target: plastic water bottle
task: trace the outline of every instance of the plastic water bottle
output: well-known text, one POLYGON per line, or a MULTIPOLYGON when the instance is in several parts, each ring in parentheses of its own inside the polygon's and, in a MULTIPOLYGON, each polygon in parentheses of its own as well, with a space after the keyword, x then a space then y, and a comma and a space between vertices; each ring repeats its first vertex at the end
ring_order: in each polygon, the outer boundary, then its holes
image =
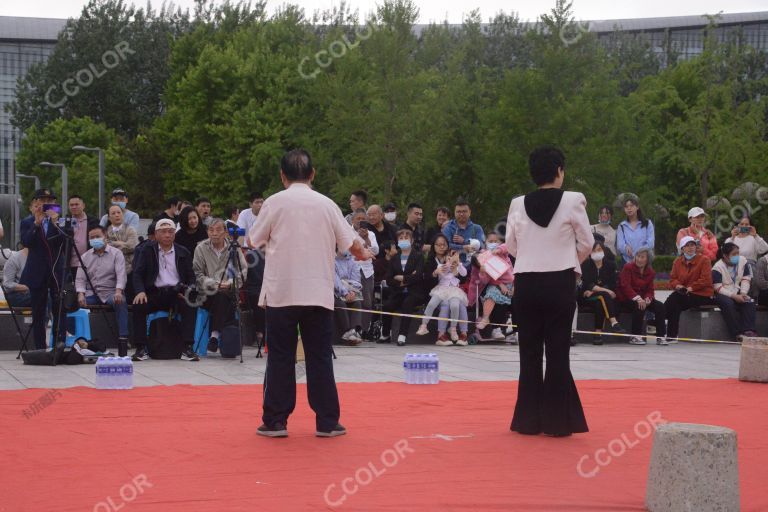
POLYGON ((426 360, 425 362, 424 354, 417 354, 417 371, 416 384, 424 384, 426 375, 425 367, 426 360))
POLYGON ((430 384, 439 384, 439 357, 435 352, 430 354, 430 368, 429 372, 430 376, 430 384))
POLYGON ((133 363, 131 358, 126 356, 122 358, 124 362, 124 385, 123 389, 133 389, 133 378, 134 372, 133 363))
POLYGON ((403 364, 406 384, 412 384, 412 354, 408 353, 405 356, 403 364))
POLYGON ((106 358, 102 357, 98 357, 95 367, 96 374, 95 383, 96 389, 106 389, 105 375, 106 365, 106 358))
POLYGON ((108 385, 107 389, 116 389, 117 371, 117 366, 116 362, 115 357, 108 357, 108 385))

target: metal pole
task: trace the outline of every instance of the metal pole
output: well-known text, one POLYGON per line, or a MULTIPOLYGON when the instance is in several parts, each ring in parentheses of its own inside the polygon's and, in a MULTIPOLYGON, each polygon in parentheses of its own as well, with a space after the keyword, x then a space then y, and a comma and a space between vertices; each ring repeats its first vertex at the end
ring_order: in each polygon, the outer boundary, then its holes
POLYGON ((99 197, 99 209, 98 218, 100 219, 104 216, 105 187, 105 155, 103 149, 98 150, 99 163, 98 161, 99 171, 99 185, 98 189, 99 197))
POLYGON ((17 248, 20 237, 20 212, 19 203, 21 200, 21 190, 20 186, 21 178, 17 173, 13 173, 15 174, 15 195, 16 197, 13 203, 14 235, 13 245, 12 248, 17 248))
MULTIPOLYGON (((62 171, 62 194, 63 196, 61 205, 68 204, 68 173, 67 169, 65 165, 61 165, 62 171)), ((64 214, 64 208, 62 208, 62 214, 64 214)))
POLYGON ((15 162, 15 147, 16 143, 15 138, 15 131, 13 129, 11 139, 11 156, 10 154, 12 176, 15 183, 16 188, 15 192, 18 198, 14 202, 14 232, 13 247, 15 248, 18 244, 20 240, 20 211, 18 203, 21 198, 20 193, 20 180, 17 176, 17 172, 15 162))

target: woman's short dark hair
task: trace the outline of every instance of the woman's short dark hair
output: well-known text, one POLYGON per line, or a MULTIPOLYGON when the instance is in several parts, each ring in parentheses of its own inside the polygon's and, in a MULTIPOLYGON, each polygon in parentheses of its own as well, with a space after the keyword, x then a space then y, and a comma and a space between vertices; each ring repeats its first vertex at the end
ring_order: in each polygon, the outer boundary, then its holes
POLYGON ((436 213, 441 213, 441 212, 449 216, 450 216, 450 211, 447 207, 441 206, 436 209, 436 213))
POLYGON ((394 242, 390 240, 384 240, 380 246, 380 250, 383 252, 389 251, 397 247, 395 243, 396 242, 394 242))
POLYGON ((609 205, 604 205, 600 207, 598 211, 598 214, 600 214, 606 210, 611 217, 613 216, 613 207, 609 205))
POLYGON ((720 247, 716 256, 717 259, 721 259, 728 255, 732 253, 735 248, 738 248, 738 245, 732 242, 724 242, 720 247))
POLYGON ((413 231, 407 228, 403 228, 396 231, 396 238, 399 239, 402 234, 407 234, 410 239, 413 240, 413 231))
POLYGON ((553 182, 556 178, 558 174, 558 168, 565 170, 565 157, 563 153, 559 148, 550 145, 546 145, 538 148, 531 152, 529 156, 529 169, 532 179, 537 186, 541 186, 553 182))
POLYGON ((281 169, 286 177, 290 181, 304 181, 309 179, 313 170, 313 166, 311 158, 308 152, 303 149, 294 149, 285 153, 281 160, 281 169))

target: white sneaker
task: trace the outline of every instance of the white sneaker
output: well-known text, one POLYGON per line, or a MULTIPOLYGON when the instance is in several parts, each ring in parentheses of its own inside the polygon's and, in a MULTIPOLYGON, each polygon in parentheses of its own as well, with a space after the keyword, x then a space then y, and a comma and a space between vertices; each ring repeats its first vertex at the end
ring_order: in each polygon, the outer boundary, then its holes
POLYGON ((512 333, 507 335, 505 339, 506 343, 509 344, 517 344, 518 342, 518 338, 517 333, 512 333))
POLYGON ((457 330, 455 327, 450 327, 448 332, 451 339, 454 342, 458 341, 459 338, 457 330))
POLYGON ((629 344, 636 345, 646 345, 646 341, 643 337, 634 336, 630 338, 629 343, 629 344))
POLYGON ((656 344, 664 346, 669 345, 669 342, 667 338, 657 337, 656 340, 656 344))
POLYGON ((426 324, 421 324, 415 334, 421 336, 429 334, 428 328, 426 324))
POLYGON ((667 344, 678 344, 678 339, 676 338, 665 337, 665 339, 667 342, 667 344))
POLYGON ((502 334, 501 328, 494 328, 492 332, 491 337, 495 340, 501 340, 505 339, 505 336, 503 332, 502 334))
POLYGON ((460 339, 456 341, 456 345, 463 346, 467 346, 469 341, 460 339))
POLYGON ((397 343, 398 346, 404 346, 406 343, 406 336, 401 334, 401 335, 398 336, 397 343))

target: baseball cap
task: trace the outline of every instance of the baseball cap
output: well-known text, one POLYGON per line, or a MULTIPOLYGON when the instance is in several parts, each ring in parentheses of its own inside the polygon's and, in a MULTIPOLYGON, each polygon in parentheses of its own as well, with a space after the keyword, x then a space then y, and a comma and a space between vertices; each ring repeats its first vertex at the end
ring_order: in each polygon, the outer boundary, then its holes
POLYGON ((118 195, 122 195, 126 197, 128 197, 128 195, 124 189, 122 188, 117 188, 111 191, 111 197, 117 196, 118 195))
POLYGON ((692 218, 697 217, 701 215, 706 215, 706 213, 702 208, 698 207, 693 207, 695 208, 690 209, 688 213, 688 219, 692 218))
POLYGON ((691 242, 695 243, 696 241, 693 237, 689 236, 684 236, 680 241, 678 245, 678 248, 682 250, 684 246, 691 242))
POLYGON ((160 219, 155 225, 155 231, 162 229, 165 229, 170 228, 175 230, 176 229, 176 225, 175 224, 172 220, 168 219, 160 219))
POLYGON ((396 211, 397 208, 396 208, 395 204, 390 202, 391 203, 387 203, 383 208, 384 213, 385 212, 392 211, 396 211))
POLYGON ((36 189, 33 195, 33 199, 49 198, 53 199, 57 199, 57 198, 56 194, 51 191, 52 190, 45 188, 41 188, 43 189, 36 189))

